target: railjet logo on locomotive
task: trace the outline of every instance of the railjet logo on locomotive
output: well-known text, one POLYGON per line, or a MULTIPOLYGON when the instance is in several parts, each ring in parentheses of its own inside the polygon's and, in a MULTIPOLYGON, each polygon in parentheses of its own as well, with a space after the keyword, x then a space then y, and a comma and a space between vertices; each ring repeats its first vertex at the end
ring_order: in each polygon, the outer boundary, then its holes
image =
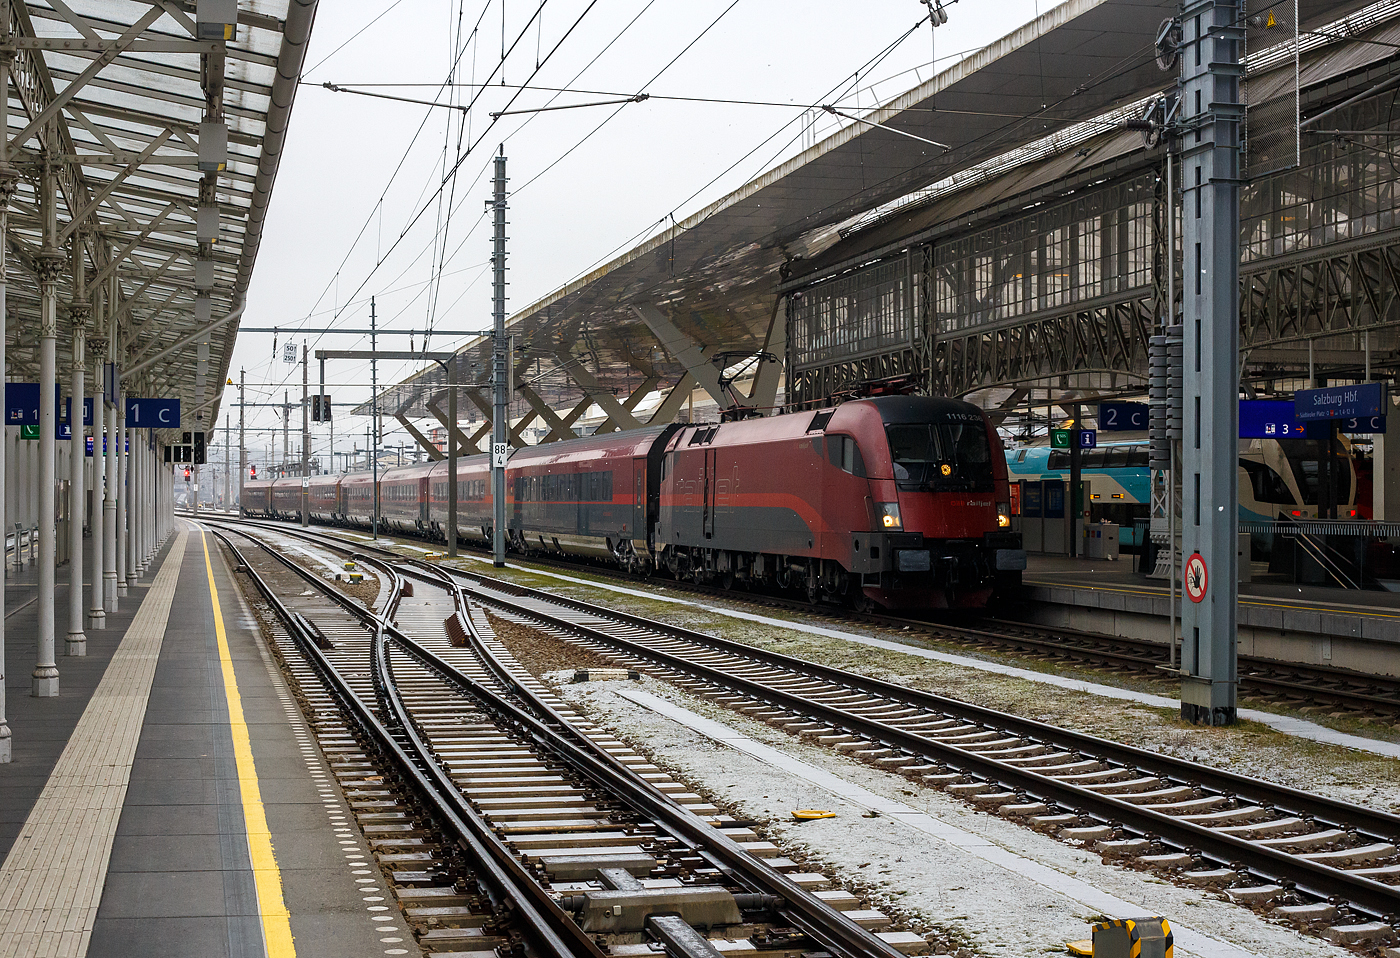
MULTIPOLYGON (((997 588, 1018 584, 1026 562, 1019 535, 1011 530, 1008 476, 1004 446, 982 410, 966 402, 934 397, 882 396, 849 400, 829 409, 712 424, 670 425, 521 448, 509 459, 506 481, 507 544, 516 555, 564 555, 608 562, 639 575, 662 574, 726 587, 790 589, 813 601, 842 602, 863 609, 979 608, 986 605, 997 588)), ((447 462, 439 461, 392 468, 380 474, 378 498, 369 471, 312 477, 308 483, 310 519, 322 523, 369 526, 377 497, 382 528, 441 540, 447 523, 447 462)), ((493 529, 489 456, 462 457, 458 464, 458 535, 467 542, 490 543, 493 529)), ((246 482, 242 507, 245 515, 299 520, 302 501, 300 478, 246 482)))

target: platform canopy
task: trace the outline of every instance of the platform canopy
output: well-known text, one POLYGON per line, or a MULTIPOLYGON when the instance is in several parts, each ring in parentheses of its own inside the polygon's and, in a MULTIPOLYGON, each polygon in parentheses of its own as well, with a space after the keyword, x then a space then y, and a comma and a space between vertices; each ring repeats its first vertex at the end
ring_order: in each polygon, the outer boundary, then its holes
POLYGON ((66 383, 73 319, 85 319, 88 336, 109 341, 111 315, 118 329, 111 358, 121 369, 128 394, 181 398, 185 430, 213 421, 236 335, 237 321, 253 270, 317 0, 240 0, 225 4, 175 0, 9 0, 8 38, 0 50, 13 50, 8 83, 7 172, 18 177, 8 208, 8 367, 12 382, 37 379, 41 273, 58 269, 59 380, 66 383), (44 183, 53 182, 53 235, 45 236, 44 183), (82 252, 82 289, 75 283, 75 252, 82 252))
MULTIPOLYGON (((934 183, 947 182, 1056 133, 1095 121, 1111 124, 1122 118, 1115 114, 1175 84, 1175 74, 1160 70, 1154 44, 1160 25, 1179 10, 1177 0, 1070 0, 884 105, 687 219, 513 315, 508 323, 517 348, 516 365, 544 401, 559 409, 593 393, 625 396, 643 382, 669 387, 715 352, 772 349, 783 333, 778 297, 785 281, 839 240, 843 225, 934 183)), ((439 402, 445 375, 433 367, 384 392, 380 412, 422 418, 439 402)), ((1304 30, 1331 22, 1366 5, 1362 0, 1301 0, 1299 21, 1304 30)), ((483 378, 492 344, 478 340, 459 352, 459 383, 483 378)))

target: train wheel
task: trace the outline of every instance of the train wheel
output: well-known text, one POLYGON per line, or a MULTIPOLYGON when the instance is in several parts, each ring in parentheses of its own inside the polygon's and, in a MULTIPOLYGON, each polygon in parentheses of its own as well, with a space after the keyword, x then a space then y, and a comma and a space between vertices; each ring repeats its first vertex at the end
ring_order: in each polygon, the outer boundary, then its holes
POLYGON ((734 588, 735 580, 735 575, 731 572, 727 572, 723 574, 721 581, 722 587, 726 590, 731 590, 734 588))

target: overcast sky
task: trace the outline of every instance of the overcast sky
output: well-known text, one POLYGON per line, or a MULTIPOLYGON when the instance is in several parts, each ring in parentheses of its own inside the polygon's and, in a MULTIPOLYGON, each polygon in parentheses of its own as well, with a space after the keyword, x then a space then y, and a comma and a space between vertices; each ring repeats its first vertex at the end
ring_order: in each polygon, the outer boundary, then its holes
MULTIPOLYGON (((371 294, 382 326, 403 329, 480 330, 490 323, 489 218, 491 154, 503 143, 509 164, 509 310, 514 312, 633 246, 675 219, 683 219, 802 149, 803 107, 835 100, 851 108, 868 108, 928 79, 935 50, 940 70, 1056 6, 1060 0, 961 0, 946 5, 950 22, 931 32, 919 0, 691 0, 488 0, 340 0, 321 4, 242 324, 286 328, 275 344, 272 334, 239 334, 230 376, 246 369, 249 402, 281 402, 284 382, 299 402, 301 369, 282 360, 286 341, 336 349, 368 348, 367 337, 295 333, 301 327, 368 327, 371 294), (646 102, 491 118, 489 112, 604 100, 641 92, 654 96, 646 102), (326 82, 393 97, 473 106, 468 113, 323 89, 326 82), (662 97, 772 101, 786 107, 666 101, 662 97), (525 85, 594 92, 519 89, 525 85)), ((369 398, 369 365, 348 361, 327 364, 337 404, 369 398)), ((336 451, 364 441, 366 419, 339 420, 336 451)), ((248 409, 248 428, 277 426, 278 410, 248 409)), ((380 362, 379 383, 397 382, 416 367, 380 362)), ((256 462, 271 436, 249 433, 250 455, 256 462)), ((237 424, 237 390, 228 390, 222 410, 237 424)), ((328 437, 323 429, 313 431, 313 450, 324 457, 328 437)), ((407 349, 408 336, 387 336, 380 347, 407 349)), ((462 338, 436 335, 432 348, 449 349, 462 338)))

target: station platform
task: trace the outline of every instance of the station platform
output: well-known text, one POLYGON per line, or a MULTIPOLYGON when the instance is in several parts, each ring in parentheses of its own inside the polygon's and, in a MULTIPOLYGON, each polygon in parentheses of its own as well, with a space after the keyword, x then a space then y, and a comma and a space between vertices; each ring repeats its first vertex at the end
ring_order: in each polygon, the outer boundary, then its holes
MULTIPOLYGON (((1260 574, 1239 586, 1238 622, 1241 654, 1384 675, 1400 675, 1400 593, 1372 590, 1343 590, 1296 584, 1282 577, 1264 575, 1260 574)), ((1169 630, 1169 586, 1165 580, 1149 579, 1134 570, 1135 556, 1125 555, 1116 561, 1031 554, 1024 576, 1022 616, 1043 625, 1057 625, 1166 643, 1169 630)), ((1178 618, 1183 597, 1179 582, 1176 594, 1178 618)))
MULTIPOLYGON (((0 771, 0 958, 180 956, 263 958, 420 954, 306 724, 214 540, 189 521, 179 520, 147 576, 124 598, 105 630, 89 632, 85 658, 58 656, 61 695, 40 700, 29 696, 37 607, 24 603, 24 575, 7 581, 6 691, 14 760, 0 771)), ((66 584, 58 589, 60 648, 66 623, 66 584)))

